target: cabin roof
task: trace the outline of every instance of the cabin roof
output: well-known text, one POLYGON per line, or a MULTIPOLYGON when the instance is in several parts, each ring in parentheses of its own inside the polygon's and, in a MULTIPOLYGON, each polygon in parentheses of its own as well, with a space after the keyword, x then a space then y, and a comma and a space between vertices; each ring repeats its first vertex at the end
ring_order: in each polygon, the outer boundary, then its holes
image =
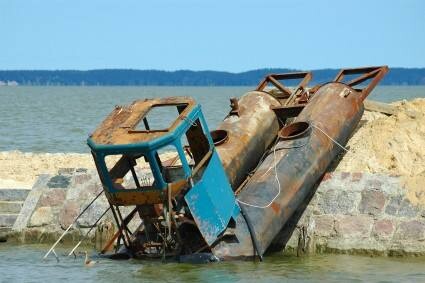
POLYGON ((119 145, 132 144, 152 141, 173 132, 188 116, 196 106, 194 99, 187 97, 168 97, 166 98, 160 98, 140 100, 134 101, 131 105, 125 106, 117 106, 97 128, 89 138, 96 144, 101 145, 119 145), (178 110, 175 120, 166 128, 162 129, 141 129, 140 126, 144 124, 143 120, 154 107, 175 106, 178 110))

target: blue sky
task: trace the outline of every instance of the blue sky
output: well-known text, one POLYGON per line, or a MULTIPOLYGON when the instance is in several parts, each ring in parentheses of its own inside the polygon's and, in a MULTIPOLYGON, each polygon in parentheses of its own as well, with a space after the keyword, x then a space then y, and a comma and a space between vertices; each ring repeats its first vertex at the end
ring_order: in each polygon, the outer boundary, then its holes
POLYGON ((215 0, 158 0, 154 1, 60 0, 0 0, 0 69, 74 69, 121 68, 175 70, 181 69, 204 70, 217 70, 237 72, 267 67, 283 67, 303 69, 333 68, 388 64, 393 67, 425 67, 425 0, 399 0, 306 1, 300 0, 285 1, 215 0))

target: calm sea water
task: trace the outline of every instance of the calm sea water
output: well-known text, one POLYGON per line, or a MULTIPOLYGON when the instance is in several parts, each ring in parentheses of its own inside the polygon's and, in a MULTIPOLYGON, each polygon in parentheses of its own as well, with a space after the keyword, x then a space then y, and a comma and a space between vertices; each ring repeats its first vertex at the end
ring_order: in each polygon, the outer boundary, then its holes
MULTIPOLYGON (((45 261, 40 260, 49 247, 31 246, 9 246, 0 243, 0 282, 161 282, 273 282, 425 282, 424 259, 371 258, 371 257, 339 255, 300 257, 289 257, 277 255, 265 257, 265 261, 261 263, 245 262, 240 261, 205 264, 185 264, 139 261, 135 260, 117 261, 92 258, 100 262, 91 267, 84 267, 82 256, 76 259, 61 257, 59 264, 53 256, 45 261)), ((60 254, 65 251, 57 250, 60 254)))
MULTIPOLYGON (((192 96, 201 104, 210 128, 214 129, 229 111, 229 97, 238 97, 254 87, 0 87, 0 151, 13 150, 19 150, 27 152, 88 152, 88 148, 85 143, 87 137, 113 108, 117 105, 127 104, 137 99, 172 96, 192 96)), ((425 87, 384 86, 376 88, 370 98, 386 102, 417 97, 425 97, 425 87)))

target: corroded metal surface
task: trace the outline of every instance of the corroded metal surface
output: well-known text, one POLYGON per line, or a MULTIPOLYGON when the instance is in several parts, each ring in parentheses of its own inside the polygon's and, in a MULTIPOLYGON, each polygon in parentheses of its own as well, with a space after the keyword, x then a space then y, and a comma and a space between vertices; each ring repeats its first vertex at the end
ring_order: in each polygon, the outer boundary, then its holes
POLYGON ((189 97, 169 97, 167 98, 163 98, 140 100, 134 101, 130 106, 116 106, 114 110, 102 123, 94 132, 91 136, 94 143, 106 145, 129 144, 150 140, 161 137, 169 132, 172 132, 181 121, 181 120, 186 118, 187 114, 192 110, 195 105, 195 101, 189 97), (145 124, 146 129, 142 130, 137 129, 138 125, 154 107, 163 107, 166 106, 186 106, 183 111, 179 114, 177 119, 166 129, 149 129, 149 125, 145 124))
POLYGON ((263 154, 271 144, 276 137, 279 129, 278 119, 270 109, 271 106, 276 106, 280 105, 277 99, 263 92, 255 91, 247 93, 240 98, 238 102, 238 115, 231 115, 227 116, 217 129, 227 131, 228 137, 226 142, 216 146, 217 151, 230 182, 235 191, 255 166, 256 166, 263 154))

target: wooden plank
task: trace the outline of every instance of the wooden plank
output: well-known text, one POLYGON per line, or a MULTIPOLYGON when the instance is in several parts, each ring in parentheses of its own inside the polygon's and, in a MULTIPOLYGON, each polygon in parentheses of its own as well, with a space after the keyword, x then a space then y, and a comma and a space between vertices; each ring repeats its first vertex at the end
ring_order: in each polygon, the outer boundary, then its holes
MULTIPOLYGON (((365 110, 375 112, 379 112, 388 115, 393 115, 397 113, 398 112, 397 107, 389 104, 366 99, 364 103, 365 110)), ((418 112, 414 111, 406 111, 406 113, 409 117, 414 118, 418 117, 420 115, 418 112)))
POLYGON ((393 115, 397 112, 397 108, 394 106, 389 104, 366 99, 364 102, 364 104, 365 110, 375 112, 379 112, 388 115, 393 115))

